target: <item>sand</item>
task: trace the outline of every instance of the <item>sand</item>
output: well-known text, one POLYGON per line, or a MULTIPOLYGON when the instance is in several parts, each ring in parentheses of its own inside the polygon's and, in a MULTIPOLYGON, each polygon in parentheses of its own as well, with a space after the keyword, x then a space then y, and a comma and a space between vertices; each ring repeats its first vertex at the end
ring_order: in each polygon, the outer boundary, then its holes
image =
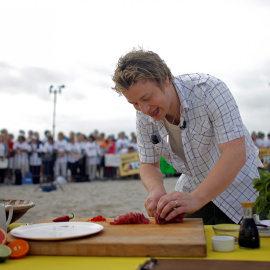
MULTIPOLYGON (((44 192, 37 185, 3 186, 0 187, 0 199, 16 199, 29 200, 35 202, 35 207, 31 208, 27 213, 15 222, 30 223, 35 222, 47 218, 54 218, 72 213, 77 218, 91 218, 100 215, 107 218, 113 218, 118 215, 130 212, 137 212, 147 215, 144 205, 145 200, 147 196, 147 192, 140 180, 114 180, 83 182, 69 182, 63 186, 64 192, 58 185, 56 191, 44 192)), ((173 191, 178 177, 164 178, 165 187, 167 192, 173 191)))

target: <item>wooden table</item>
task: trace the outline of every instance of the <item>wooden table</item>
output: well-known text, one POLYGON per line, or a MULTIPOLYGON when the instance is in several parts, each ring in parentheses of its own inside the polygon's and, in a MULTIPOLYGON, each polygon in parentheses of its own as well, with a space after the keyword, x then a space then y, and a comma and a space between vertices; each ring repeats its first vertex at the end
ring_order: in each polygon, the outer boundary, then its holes
MULTIPOLYGON (((44 270, 52 269, 61 270, 87 269, 96 270, 104 269, 109 270, 133 270, 138 269, 139 265, 143 264, 148 259, 145 257, 97 257, 75 256, 29 256, 18 260, 9 260, 0 265, 1 270, 29 270, 33 269, 44 270)), ((225 261, 225 263, 221 263, 218 269, 219 270, 228 269, 233 270, 232 265, 238 266, 241 261, 266 261, 269 266, 268 269, 270 269, 270 238, 261 238, 261 248, 256 250, 240 249, 237 245, 235 251, 226 253, 216 252, 212 250, 211 237, 215 235, 211 226, 204 226, 207 243, 207 255, 204 259, 197 257, 191 258, 176 258, 182 261, 183 266, 189 259, 188 264, 191 270, 192 262, 195 264, 200 261, 214 263, 218 260, 225 261), (229 268, 223 268, 230 263, 231 263, 229 268)), ((261 267, 260 264, 256 263, 256 270, 266 269, 261 267)), ((175 258, 156 258, 159 259, 167 259, 174 260, 175 258)), ((204 268, 201 263, 201 269, 210 269, 208 268, 204 268)), ((252 265, 247 263, 246 266, 252 265)), ((185 267, 180 269, 185 270, 185 267)))

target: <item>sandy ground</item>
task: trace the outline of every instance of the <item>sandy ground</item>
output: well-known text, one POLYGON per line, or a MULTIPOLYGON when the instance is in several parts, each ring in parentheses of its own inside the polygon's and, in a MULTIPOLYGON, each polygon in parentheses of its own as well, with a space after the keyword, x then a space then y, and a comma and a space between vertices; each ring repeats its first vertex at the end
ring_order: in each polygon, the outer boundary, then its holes
MULTIPOLYGON (((140 180, 108 180, 104 181, 82 182, 83 183, 69 182, 63 186, 64 192, 58 185, 56 191, 44 192, 37 185, 5 186, 0 186, 0 199, 16 199, 29 200, 35 202, 35 207, 31 208, 27 213, 16 222, 25 222, 29 223, 38 221, 45 218, 54 218, 72 213, 78 218, 91 218, 98 215, 109 218, 110 217, 114 218, 118 215, 130 212, 138 212, 147 215, 144 207, 144 203, 147 196, 147 192, 140 180)), ((167 193, 173 191, 178 177, 165 178, 164 182, 167 193)))

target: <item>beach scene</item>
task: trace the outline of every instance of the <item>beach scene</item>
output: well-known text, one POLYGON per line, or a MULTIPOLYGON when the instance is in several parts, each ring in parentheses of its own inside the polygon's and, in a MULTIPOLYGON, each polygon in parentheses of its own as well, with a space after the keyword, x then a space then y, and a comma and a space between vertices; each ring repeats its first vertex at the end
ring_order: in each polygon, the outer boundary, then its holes
MULTIPOLYGON (((27 211, 25 215, 18 220, 19 223, 33 223, 43 219, 51 218, 52 219, 73 213, 75 218, 92 218, 96 216, 101 215, 106 218, 114 218, 119 215, 125 214, 131 212, 143 213, 148 216, 144 207, 144 203, 147 196, 147 191, 139 179, 129 180, 113 180, 85 182, 80 183, 70 182, 62 185, 56 184, 57 189, 50 192, 43 192, 39 185, 19 185, 1 186, 0 191, 0 199, 26 200, 33 201, 35 206, 27 211)), ((178 177, 171 177, 164 180, 167 192, 173 191, 178 177)))
POLYGON ((270 126, 266 120, 270 118, 269 102, 270 98, 270 30, 270 1, 264 0, 154 0, 95 0, 11 0, 0 2, 1 46, 0 71, 0 270, 68 270, 88 268, 92 270, 199 269, 270 269, 270 126))

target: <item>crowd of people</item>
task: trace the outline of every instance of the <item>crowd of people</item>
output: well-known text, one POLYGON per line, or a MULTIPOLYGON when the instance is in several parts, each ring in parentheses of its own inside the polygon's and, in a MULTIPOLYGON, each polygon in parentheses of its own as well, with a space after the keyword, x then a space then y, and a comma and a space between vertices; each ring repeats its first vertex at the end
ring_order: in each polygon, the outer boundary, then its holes
MULTIPOLYGON (((67 178, 68 171, 72 181, 89 181, 97 179, 115 178, 119 178, 119 171, 117 167, 108 167, 105 163, 105 154, 124 154, 138 151, 137 144, 137 138, 133 131, 128 138, 125 132, 120 132, 117 138, 113 135, 105 136, 105 133, 95 130, 87 137, 85 134, 72 132, 67 137, 63 132, 59 132, 55 141, 50 131, 46 130, 44 133, 44 138, 40 139, 39 133, 30 130, 26 136, 24 130, 20 130, 17 140, 14 140, 13 134, 8 133, 7 129, 2 129, 0 133, 0 184, 14 182, 16 178, 23 179, 30 172, 34 184, 42 183, 41 177, 45 177, 47 182, 52 182, 58 175, 67 178)), ((251 136, 254 143, 258 148, 270 148, 270 132, 265 138, 265 133, 252 131, 251 136)))
POLYGON ((27 135, 23 130, 19 131, 18 137, 15 141, 13 134, 8 133, 7 129, 2 129, 0 135, 0 184, 9 184, 13 182, 19 184, 27 175, 31 177, 34 184, 38 184, 44 181, 51 182, 59 176, 66 178, 69 176, 71 181, 91 181, 96 179, 119 178, 119 172, 117 167, 108 167, 105 163, 105 154, 124 154, 133 152, 137 152, 137 139, 134 131, 130 135, 130 139, 124 132, 120 132, 117 138, 113 135, 105 136, 105 133, 99 133, 96 129, 88 136, 82 133, 70 132, 68 137, 62 132, 57 133, 57 138, 55 141, 49 129, 44 132, 44 138, 40 138, 39 132, 29 131, 27 135), (45 181, 42 177, 46 178, 45 181))
POLYGON ((270 131, 267 135, 267 139, 265 136, 265 133, 261 131, 260 130, 257 134, 254 130, 251 135, 253 141, 255 145, 259 148, 270 148, 270 131))

